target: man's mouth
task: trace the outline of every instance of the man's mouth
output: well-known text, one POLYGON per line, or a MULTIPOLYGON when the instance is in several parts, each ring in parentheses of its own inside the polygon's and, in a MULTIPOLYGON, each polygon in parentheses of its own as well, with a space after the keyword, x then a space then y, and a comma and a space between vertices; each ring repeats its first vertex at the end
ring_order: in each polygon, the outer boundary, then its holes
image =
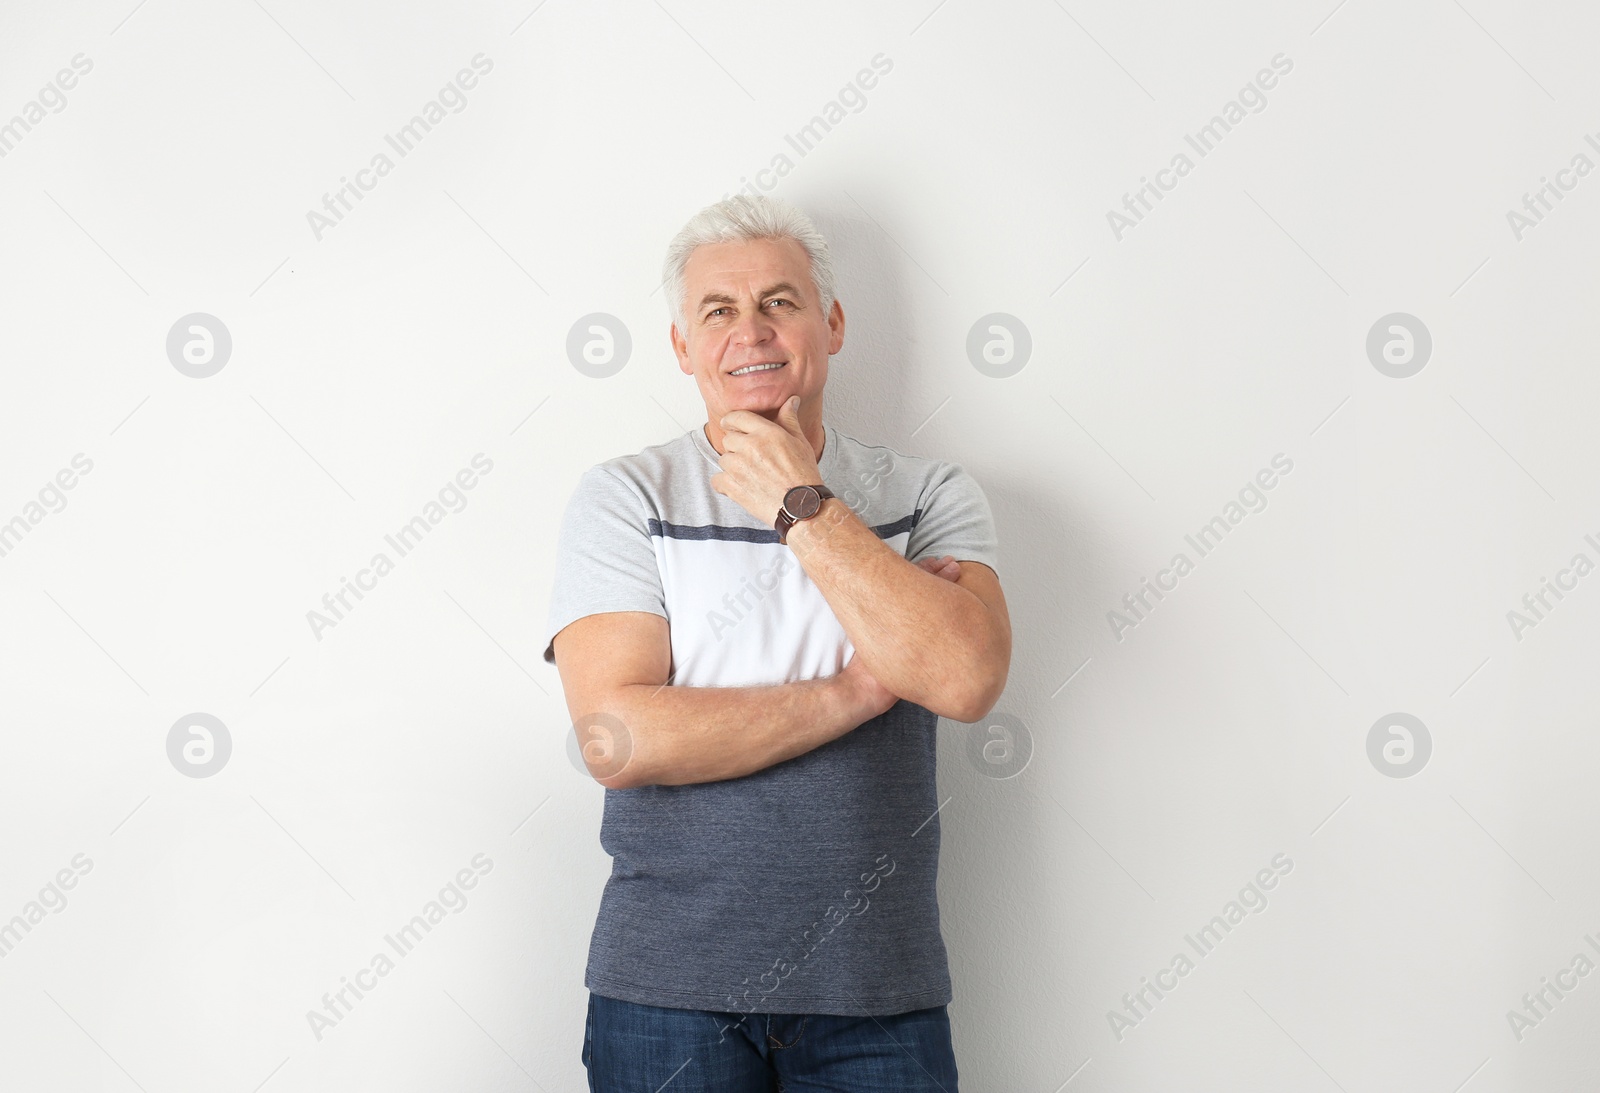
POLYGON ((785 362, 761 362, 734 370, 728 374, 734 376, 739 376, 758 373, 756 372, 775 370, 782 367, 785 362))

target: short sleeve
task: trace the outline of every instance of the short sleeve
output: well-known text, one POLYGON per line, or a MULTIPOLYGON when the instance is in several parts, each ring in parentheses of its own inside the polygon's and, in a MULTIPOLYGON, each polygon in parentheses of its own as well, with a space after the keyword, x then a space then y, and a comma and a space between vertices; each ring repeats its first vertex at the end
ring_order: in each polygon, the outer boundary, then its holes
POLYGON ((623 611, 645 611, 667 617, 660 570, 649 532, 648 517, 643 500, 623 479, 599 464, 585 471, 566 506, 559 534, 555 574, 545 633, 544 662, 554 664, 553 637, 574 620, 593 614, 623 611))
POLYGON ((905 558, 914 562, 930 557, 950 556, 958 561, 967 560, 981 563, 999 572, 997 535, 987 498, 975 479, 958 464, 942 462, 919 499, 913 527, 908 538, 905 558))

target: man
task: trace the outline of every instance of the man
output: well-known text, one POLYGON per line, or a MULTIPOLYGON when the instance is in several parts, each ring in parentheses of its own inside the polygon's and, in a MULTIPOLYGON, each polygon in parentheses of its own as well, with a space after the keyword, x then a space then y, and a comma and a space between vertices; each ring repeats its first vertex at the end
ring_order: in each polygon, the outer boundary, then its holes
POLYGON ((717 1091, 922 1090, 957 1091, 946 1004, 952 995, 935 894, 940 832, 935 773, 937 717, 972 723, 986 716, 1006 684, 1011 640, 991 513, 981 488, 957 465, 863 444, 822 421, 828 358, 842 347, 845 325, 826 241, 798 208, 767 197, 738 195, 699 212, 671 243, 665 269, 672 344, 682 372, 694 377, 708 410, 704 427, 585 471, 563 517, 544 659, 556 664, 589 771, 607 788, 600 843, 614 859, 592 938, 585 980, 591 994, 582 1055, 593 1090, 717 1091))

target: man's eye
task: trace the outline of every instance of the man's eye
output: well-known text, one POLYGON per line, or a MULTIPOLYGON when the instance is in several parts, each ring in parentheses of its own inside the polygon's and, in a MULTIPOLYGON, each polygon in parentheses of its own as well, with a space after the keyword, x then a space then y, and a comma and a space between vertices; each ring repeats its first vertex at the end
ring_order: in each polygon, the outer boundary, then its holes
MULTIPOLYGON (((710 319, 729 309, 727 307, 719 307, 707 313, 706 317, 710 319)), ((773 298, 766 303, 780 303, 790 307, 794 306, 792 302, 784 298, 773 298)))

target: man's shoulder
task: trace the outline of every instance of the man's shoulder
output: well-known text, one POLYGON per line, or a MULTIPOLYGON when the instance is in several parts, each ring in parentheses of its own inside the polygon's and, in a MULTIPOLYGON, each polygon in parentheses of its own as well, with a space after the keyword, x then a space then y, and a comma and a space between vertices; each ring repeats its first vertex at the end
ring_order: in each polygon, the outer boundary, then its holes
POLYGON ((914 497, 960 467, 945 459, 908 453, 886 444, 866 442, 835 429, 834 434, 840 442, 840 468, 848 479, 871 487, 881 482, 886 485, 893 483, 894 492, 910 490, 914 497))

